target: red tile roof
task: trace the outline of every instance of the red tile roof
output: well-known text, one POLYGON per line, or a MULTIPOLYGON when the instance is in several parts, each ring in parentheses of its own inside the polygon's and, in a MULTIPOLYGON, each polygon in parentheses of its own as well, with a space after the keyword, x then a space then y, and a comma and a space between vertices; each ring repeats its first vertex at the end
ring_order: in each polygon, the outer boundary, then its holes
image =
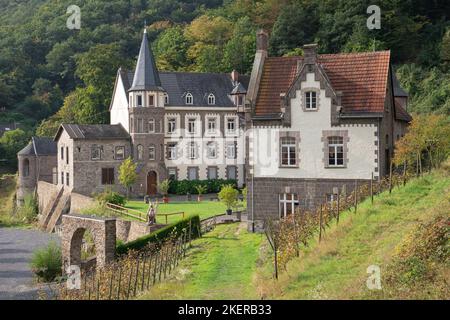
MULTIPOLYGON (((340 54, 326 54, 318 56, 318 61, 322 66, 331 83, 334 90, 343 92, 342 100, 343 112, 348 113, 362 112, 364 113, 383 112, 385 99, 390 57, 390 51, 378 51, 380 52, 340 54)), ((295 78, 297 70, 297 64, 303 57, 270 57, 266 59, 260 83, 255 109, 255 115, 261 115, 280 112, 280 93, 286 93, 295 78)))

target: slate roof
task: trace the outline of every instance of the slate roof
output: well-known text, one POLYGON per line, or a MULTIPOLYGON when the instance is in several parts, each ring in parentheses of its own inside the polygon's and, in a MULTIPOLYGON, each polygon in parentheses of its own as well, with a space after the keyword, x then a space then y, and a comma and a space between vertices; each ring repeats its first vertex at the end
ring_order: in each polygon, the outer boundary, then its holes
POLYGON ((100 140, 117 139, 128 139, 131 137, 121 124, 110 125, 108 124, 88 125, 66 124, 62 124, 59 129, 54 139, 56 141, 59 137, 63 129, 65 130, 72 139, 100 140))
MULTIPOLYGON (((189 107, 208 106, 207 96, 212 92, 215 96, 215 107, 233 107, 235 106, 229 95, 231 94, 236 85, 233 81, 230 74, 222 73, 204 73, 182 72, 159 72, 162 87, 169 96, 169 102, 166 106, 184 106, 189 107), (193 105, 185 105, 185 96, 189 91, 193 96, 193 105)), ((134 73, 126 70, 120 69, 120 73, 124 84, 125 90, 128 91, 129 87, 133 80, 134 73)), ((240 88, 247 90, 250 77, 246 75, 239 75, 240 88)))
POLYGON ((147 38, 147 34, 146 29, 143 34, 139 55, 137 62, 136 69, 130 90, 130 91, 137 90, 162 90, 161 83, 155 61, 152 52, 149 47, 147 38))
POLYGON ((55 141, 51 138, 43 137, 32 137, 32 139, 30 143, 17 154, 20 155, 36 155, 40 156, 49 155, 56 155, 57 153, 57 145, 55 141))
POLYGON ((401 87, 400 83, 397 78, 395 73, 392 69, 393 82, 394 94, 394 96, 399 97, 407 97, 409 96, 407 92, 401 87))
MULTIPOLYGON (((337 54, 328 54, 318 55, 318 62, 324 70, 334 90, 343 92, 342 103, 344 113, 383 113, 389 67, 390 51, 378 51, 380 52, 337 54)), ((259 88, 257 100, 255 106, 255 115, 273 114, 280 112, 280 93, 286 93, 296 77, 297 71, 297 64, 302 61, 303 57, 268 57, 265 62, 264 68, 259 88)))
POLYGON ((398 120, 408 122, 412 121, 412 117, 396 100, 394 105, 395 107, 395 116, 396 120, 398 120))

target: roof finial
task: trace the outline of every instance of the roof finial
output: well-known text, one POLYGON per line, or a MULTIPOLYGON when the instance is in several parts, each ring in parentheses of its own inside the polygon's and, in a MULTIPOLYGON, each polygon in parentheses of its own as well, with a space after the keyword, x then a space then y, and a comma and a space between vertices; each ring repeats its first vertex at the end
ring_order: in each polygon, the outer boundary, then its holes
POLYGON ((144 32, 146 35, 147 31, 147 22, 145 18, 144 20, 144 32))

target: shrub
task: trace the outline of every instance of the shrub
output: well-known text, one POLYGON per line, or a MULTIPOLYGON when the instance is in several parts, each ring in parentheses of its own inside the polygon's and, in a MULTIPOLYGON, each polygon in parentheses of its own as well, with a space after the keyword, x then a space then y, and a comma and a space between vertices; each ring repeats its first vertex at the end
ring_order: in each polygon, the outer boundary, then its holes
POLYGON ((112 191, 111 189, 108 189, 103 192, 96 195, 95 198, 99 203, 103 206, 107 203, 123 206, 126 204, 126 198, 117 192, 112 191))
POLYGON ((207 190, 207 186, 205 185, 199 185, 195 186, 195 188, 197 192, 198 195, 200 195, 204 194, 207 190))
POLYGON ((47 247, 36 250, 33 254, 31 262, 31 268, 33 272, 37 275, 39 279, 49 283, 62 274, 62 260, 61 251, 59 247, 56 243, 52 241, 48 245, 47 247))
POLYGON ((184 229, 188 230, 189 226, 189 222, 191 221, 191 239, 195 238, 199 236, 201 231, 200 223, 200 219, 198 215, 188 217, 177 222, 162 228, 152 233, 126 243, 117 243, 116 248, 116 253, 119 255, 125 254, 132 249, 137 251, 142 249, 151 243, 159 243, 163 242, 167 239, 181 235, 184 229))
POLYGON ((223 186, 218 195, 220 201, 225 204, 225 206, 229 209, 230 209, 235 206, 238 200, 239 193, 237 189, 235 189, 233 185, 227 185, 223 186))
POLYGON ((224 185, 230 185, 237 186, 237 180, 214 179, 212 180, 179 180, 170 182, 169 193, 173 194, 184 195, 188 193, 193 194, 197 194, 198 192, 196 189, 197 186, 204 185, 207 187, 205 193, 218 193, 224 185))
POLYGON ((38 213, 39 209, 38 208, 38 203, 37 198, 35 194, 26 194, 24 198, 24 202, 22 206, 18 208, 17 214, 22 220, 28 223, 30 223, 36 220, 38 213))
POLYGON ((167 195, 170 187, 170 182, 167 178, 166 180, 163 180, 159 185, 159 189, 161 193, 165 196, 167 195))

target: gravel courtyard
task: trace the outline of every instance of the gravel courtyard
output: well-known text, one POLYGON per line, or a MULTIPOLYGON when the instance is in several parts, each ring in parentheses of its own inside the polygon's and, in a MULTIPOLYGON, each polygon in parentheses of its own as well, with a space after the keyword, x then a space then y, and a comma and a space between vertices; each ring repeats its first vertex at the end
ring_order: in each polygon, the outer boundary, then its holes
POLYGON ((49 241, 53 240, 59 243, 59 237, 54 234, 49 234, 35 230, 31 230, 8 228, 0 228, 0 300, 21 299, 37 299, 37 286, 33 282, 33 275, 30 268, 29 263, 32 257, 33 252, 38 248, 46 246, 49 241))

